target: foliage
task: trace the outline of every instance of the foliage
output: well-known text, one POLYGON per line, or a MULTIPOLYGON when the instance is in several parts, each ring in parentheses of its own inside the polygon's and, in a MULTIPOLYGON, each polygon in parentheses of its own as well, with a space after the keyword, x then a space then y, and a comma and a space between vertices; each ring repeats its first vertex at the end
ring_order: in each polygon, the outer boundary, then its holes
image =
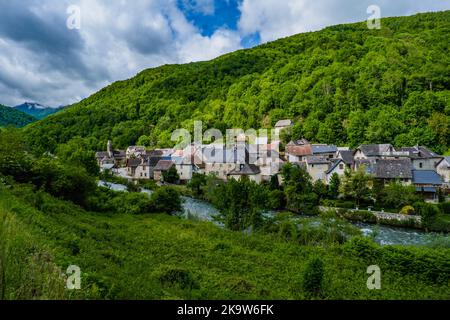
POLYGON ((384 188, 383 193, 381 199, 382 204, 389 208, 394 208, 398 209, 403 207, 407 205, 412 205, 417 202, 421 200, 419 196, 417 196, 415 186, 411 185, 404 185, 397 181, 389 184, 384 188))
POLYGON ((338 197, 341 184, 341 180, 338 174, 337 173, 333 173, 333 174, 331 177, 330 182, 328 186, 328 195, 333 199, 339 198, 338 197))
POLYGON ((246 230, 251 227, 256 228, 260 227, 262 220, 262 211, 266 206, 267 197, 266 196, 266 190, 263 186, 243 177, 240 181, 233 179, 227 183, 218 185, 215 189, 216 196, 213 203, 217 209, 221 212, 221 217, 226 227, 231 230, 238 231, 246 230))
POLYGON ((163 181, 170 184, 174 184, 179 182, 180 178, 180 177, 177 170, 175 166, 173 166, 168 170, 163 172, 163 181))
MULTIPOLYGON (((32 248, 38 248, 45 244, 47 252, 53 256, 52 264, 64 270, 71 264, 82 266, 82 289, 67 296, 57 296, 58 291, 51 288, 43 298, 58 299, 66 298, 77 299, 135 300, 148 299, 189 299, 278 300, 308 298, 300 292, 307 265, 314 257, 321 257, 326 271, 320 298, 333 300, 346 299, 447 299, 449 294, 448 283, 448 262, 450 251, 446 249, 414 248, 406 247, 393 250, 388 247, 381 247, 363 238, 373 249, 362 250, 363 246, 329 246, 324 250, 318 237, 316 242, 311 238, 311 245, 300 245, 298 240, 288 241, 278 238, 278 234, 264 234, 257 232, 250 235, 224 230, 209 223, 188 221, 166 215, 130 215, 118 213, 113 215, 86 211, 70 203, 43 194, 40 209, 33 206, 26 198, 36 196, 32 190, 19 186, 11 190, 0 189, 0 205, 10 204, 8 211, 20 224, 19 232, 26 230, 34 237, 26 246, 23 242, 17 242, 17 250, 10 251, 18 256, 12 274, 28 274, 29 266, 24 264, 32 248), (383 271, 383 290, 375 292, 367 290, 367 266, 373 264, 380 265, 383 271), (367 251, 376 252, 375 258, 369 261, 361 259, 367 251), (348 247, 353 250, 343 250, 348 247)), ((11 291, 25 284, 34 283, 29 288, 44 287, 47 273, 43 272, 41 277, 34 278, 34 282, 14 276, 9 283, 11 291)), ((328 234, 322 231, 320 236, 324 237, 328 234)), ((18 296, 7 295, 12 299, 18 296)), ((31 297, 23 295, 24 300, 31 297)))
POLYGON ((372 177, 365 172, 364 165, 356 171, 352 171, 347 170, 344 176, 341 187, 341 191, 346 197, 355 199, 358 205, 363 201, 367 201, 370 197, 371 193, 371 187, 372 177))
POLYGON ((303 274, 303 288, 305 295, 309 298, 319 298, 323 289, 324 275, 324 264, 323 260, 317 257, 314 257, 309 261, 303 274))
POLYGON ((57 149, 56 154, 60 160, 65 162, 79 166, 84 167, 89 174, 96 177, 99 173, 99 167, 93 151, 89 150, 89 144, 83 139, 78 137, 69 141, 68 143, 59 145, 57 149))
POLYGON ((407 205, 407 206, 403 207, 400 212, 400 214, 407 215, 413 215, 415 214, 415 210, 413 206, 407 205))
POLYGON ((181 211, 182 207, 182 201, 179 192, 175 188, 171 187, 162 187, 156 190, 155 190, 150 199, 152 204, 153 210, 156 212, 164 212, 170 214, 176 213, 181 211))
POLYGON ((194 197, 199 198, 203 198, 204 194, 202 187, 204 187, 205 186, 207 182, 207 178, 204 174, 194 173, 191 180, 189 182, 187 186, 191 190, 194 197))
POLYGON ((172 130, 183 127, 193 132, 193 120, 201 120, 207 128, 268 128, 282 118, 292 118, 295 124, 290 133, 290 139, 307 138, 315 142, 343 144, 354 147, 362 143, 392 143, 397 146, 420 144, 430 146, 438 153, 444 153, 450 149, 449 67, 448 36, 450 11, 383 19, 382 30, 369 30, 365 22, 331 27, 315 32, 300 34, 252 48, 231 53, 208 62, 201 62, 182 65, 167 65, 143 71, 130 80, 116 82, 95 94, 49 118, 27 127, 26 134, 33 147, 40 150, 53 152, 58 144, 65 143, 79 136, 92 139, 92 150, 101 150, 111 136, 118 149, 141 142, 149 147, 175 145, 170 139, 172 130))
POLYGON ((428 228, 435 222, 437 217, 440 213, 438 208, 435 205, 427 203, 415 203, 414 206, 416 213, 421 216, 422 220, 422 225, 427 228, 428 228))
POLYGON ((283 166, 281 174, 284 181, 284 190, 288 209, 299 212, 305 211, 317 204, 318 197, 314 192, 311 178, 304 168, 291 164, 287 164, 283 166))
POLYGON ((18 110, 8 107, 1 105, 0 106, 0 127, 10 126, 17 127, 23 127, 35 121, 37 121, 37 119, 18 110))

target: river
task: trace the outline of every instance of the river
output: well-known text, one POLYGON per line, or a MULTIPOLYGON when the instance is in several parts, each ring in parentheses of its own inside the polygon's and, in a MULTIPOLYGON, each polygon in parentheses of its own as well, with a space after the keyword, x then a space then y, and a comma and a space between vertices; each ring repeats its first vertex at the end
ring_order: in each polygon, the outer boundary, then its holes
MULTIPOLYGON (((428 233, 412 229, 391 227, 387 226, 362 223, 355 223, 354 225, 358 227, 365 236, 374 236, 374 240, 381 245, 408 245, 421 246, 429 244, 437 240, 442 239, 450 241, 450 237, 432 233, 428 233)), ((183 201, 183 216, 187 218, 189 216, 204 221, 214 222, 214 216, 218 215, 219 211, 211 205, 209 203, 188 197, 182 197, 183 201)), ((98 185, 116 191, 127 191, 127 187, 123 185, 100 181, 98 185)), ((143 189, 142 192, 151 195, 152 191, 143 189)), ((303 216, 304 219, 312 219, 306 216, 303 216)))

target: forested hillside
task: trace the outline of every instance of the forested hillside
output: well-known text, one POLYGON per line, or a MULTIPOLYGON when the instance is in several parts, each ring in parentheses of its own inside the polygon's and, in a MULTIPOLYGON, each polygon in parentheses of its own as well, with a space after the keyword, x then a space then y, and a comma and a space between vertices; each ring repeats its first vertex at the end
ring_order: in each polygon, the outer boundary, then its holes
POLYGON ((0 105, 0 127, 7 126, 22 127, 33 122, 37 120, 37 119, 22 112, 2 105, 0 105))
POLYGON ((334 26, 318 32, 301 34, 263 45, 252 49, 235 52, 210 61, 183 65, 169 65, 143 71, 131 80, 117 82, 64 111, 28 127, 27 132, 33 145, 43 151, 55 149, 58 144, 67 142, 78 135, 93 149, 103 149, 108 138, 112 138, 116 147, 139 143, 149 146, 166 146, 171 144, 170 135, 175 128, 184 127, 192 130, 194 120, 203 120, 206 126, 222 129, 233 127, 251 128, 270 127, 279 119, 290 117, 296 122, 293 132, 294 138, 304 137, 314 142, 356 145, 363 143, 393 143, 398 146, 420 144, 429 146, 438 152, 446 152, 450 146, 450 60, 449 55, 450 11, 405 17, 382 19, 382 30, 368 30, 366 23, 334 26))

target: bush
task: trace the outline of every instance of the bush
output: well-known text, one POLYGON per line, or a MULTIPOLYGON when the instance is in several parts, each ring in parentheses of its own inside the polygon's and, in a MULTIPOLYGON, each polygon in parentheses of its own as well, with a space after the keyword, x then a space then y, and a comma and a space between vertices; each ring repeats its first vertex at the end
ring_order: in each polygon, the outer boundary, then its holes
POLYGON ((436 220, 436 219, 440 212, 437 206, 427 203, 419 203, 421 202, 414 204, 414 208, 416 209, 417 214, 421 216, 422 220, 422 225, 426 228, 428 229, 436 220))
POLYGON ((440 209, 443 214, 450 214, 450 202, 442 202, 444 203, 440 203, 439 206, 440 209))
POLYGON ((152 202, 149 197, 145 194, 137 193, 121 193, 110 201, 112 206, 116 212, 128 214, 144 214, 152 212, 152 202))
POLYGON ((197 287, 197 285, 189 271, 181 269, 169 269, 160 276, 159 279, 162 284, 179 286, 182 289, 193 289, 197 287))
POLYGON ((345 213, 343 213, 343 217, 349 220, 356 221, 358 221, 368 223, 375 223, 377 222, 377 218, 372 212, 366 211, 345 211, 345 213))
POLYGON ((309 261, 303 274, 303 280, 302 285, 305 296, 310 299, 312 298, 316 298, 320 297, 322 289, 323 284, 324 272, 324 264, 321 258, 315 257, 309 261))
POLYGON ((406 206, 401 209, 400 214, 407 215, 414 215, 415 211, 414 207, 410 206, 406 206))
POLYGON ((175 189, 171 187, 161 187, 154 192, 151 196, 152 209, 156 212, 164 212, 170 214, 172 214, 176 212, 180 212, 182 209, 182 201, 179 192, 175 189))

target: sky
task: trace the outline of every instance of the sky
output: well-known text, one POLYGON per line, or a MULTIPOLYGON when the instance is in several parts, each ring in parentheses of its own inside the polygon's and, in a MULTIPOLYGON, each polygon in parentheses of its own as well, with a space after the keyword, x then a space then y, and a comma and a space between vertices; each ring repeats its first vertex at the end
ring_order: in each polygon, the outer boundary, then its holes
POLYGON ((450 10, 450 0, 218 0, 22 0, 18 1, 0 0, 0 104, 12 106, 26 102, 36 102, 50 106, 68 105, 82 100, 112 82, 130 78, 144 69, 167 64, 209 60, 226 53, 245 48, 299 33, 319 30, 330 25, 368 20, 367 8, 371 5, 379 6, 382 17, 411 15, 420 12, 450 10))

